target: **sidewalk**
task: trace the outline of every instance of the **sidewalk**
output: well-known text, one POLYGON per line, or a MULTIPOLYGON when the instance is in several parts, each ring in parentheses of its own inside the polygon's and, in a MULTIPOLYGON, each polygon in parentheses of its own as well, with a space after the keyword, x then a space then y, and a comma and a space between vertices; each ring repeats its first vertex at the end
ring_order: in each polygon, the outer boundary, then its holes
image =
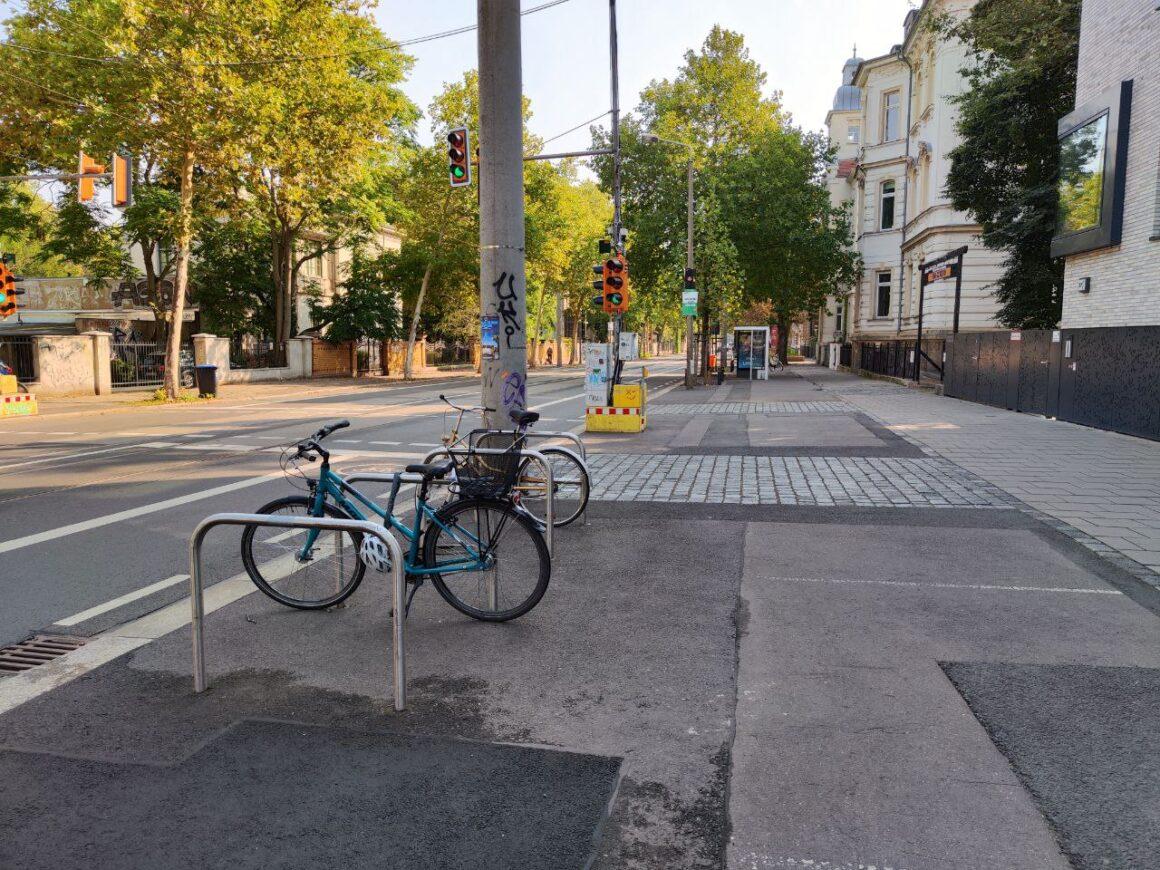
MULTIPOLYGON (((458 616, 430 589, 421 590, 407 624, 409 710, 391 711, 388 599, 382 575, 372 574, 346 607, 323 613, 293 612, 252 593, 207 614, 208 693, 192 694, 188 626, 171 623, 124 628, 83 648, 95 657, 104 643, 130 652, 0 716, 0 866, 531 868, 798 870, 1142 870, 1160 853, 1160 765, 1153 748, 1160 718, 1160 593, 1119 564, 1051 525, 971 464, 1007 447, 984 433, 1030 424, 987 418, 1001 413, 796 365, 770 382, 668 392, 654 399, 642 435, 587 435, 594 485, 587 521, 559 530, 549 592, 533 613, 506 625, 486 625, 458 616), (958 431, 963 455, 944 454, 918 438, 958 431)), ((30 672, 33 680, 76 676, 64 659, 30 672)), ((157 546, 185 547, 182 530, 157 530, 157 546)), ((210 565, 208 583, 237 574, 237 562, 210 565)))

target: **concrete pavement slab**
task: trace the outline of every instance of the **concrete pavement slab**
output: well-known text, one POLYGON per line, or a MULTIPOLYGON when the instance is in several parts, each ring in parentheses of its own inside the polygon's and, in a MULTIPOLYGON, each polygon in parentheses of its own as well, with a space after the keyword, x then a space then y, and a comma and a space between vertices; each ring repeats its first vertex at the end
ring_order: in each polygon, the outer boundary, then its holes
POLYGON ((742 598, 747 617, 740 645, 737 728, 731 780, 731 868, 797 867, 808 860, 837 867, 867 865, 938 870, 973 870, 984 867, 1040 869, 1069 867, 1036 805, 940 671, 938 661, 969 659, 1160 666, 1160 620, 1123 595, 1080 593, 1077 589, 1116 591, 1079 565, 1070 565, 1048 542, 1024 531, 986 529, 827 528, 823 534, 790 524, 751 524, 747 536, 742 598), (981 588, 988 577, 1028 584, 1024 589, 981 588), (857 581, 885 575, 911 578, 904 586, 857 581), (1018 557, 1022 577, 1013 576, 1006 554, 1018 557))

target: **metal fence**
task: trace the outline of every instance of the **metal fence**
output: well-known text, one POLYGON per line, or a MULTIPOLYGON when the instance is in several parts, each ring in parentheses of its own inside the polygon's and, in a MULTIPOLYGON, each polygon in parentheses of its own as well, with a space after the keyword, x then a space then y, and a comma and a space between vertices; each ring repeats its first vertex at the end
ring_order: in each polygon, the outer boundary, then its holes
POLYGON ((433 342, 429 341, 426 345, 426 365, 430 367, 464 365, 470 365, 472 361, 472 347, 465 343, 459 343, 433 342))
MULTIPOLYGON (((912 340, 893 340, 861 343, 859 369, 872 373, 902 379, 914 379, 916 359, 921 366, 921 381, 941 382, 945 341, 941 339, 932 339, 921 342, 925 357, 916 353, 916 342, 912 340)), ((843 351, 843 360, 847 357, 843 351)))
POLYGON ((840 346, 839 355, 839 365, 846 367, 850 367, 852 364, 853 352, 853 346, 849 344, 844 344, 840 346))
POLYGON ((1160 440, 1160 341, 1160 326, 1143 326, 1050 330, 1030 330, 961 334, 947 341, 946 395, 1017 411, 1039 414, 1075 423, 1160 440))
POLYGON ((245 337, 239 340, 230 341, 230 369, 252 369, 281 368, 286 366, 286 343, 245 337))
MULTIPOLYGON (((123 389, 161 386, 164 382, 166 347, 164 342, 117 342, 112 344, 110 366, 111 380, 113 389, 123 389)), ((181 371, 180 384, 187 388, 194 386, 194 359, 192 347, 183 345, 180 357, 181 371)))
POLYGON ((0 360, 13 370, 18 380, 25 383, 37 381, 36 362, 36 349, 35 338, 31 336, 12 336, 0 338, 0 360))
POLYGON ((357 370, 358 374, 387 374, 386 362, 388 358, 384 352, 384 341, 365 338, 357 342, 355 350, 357 370))

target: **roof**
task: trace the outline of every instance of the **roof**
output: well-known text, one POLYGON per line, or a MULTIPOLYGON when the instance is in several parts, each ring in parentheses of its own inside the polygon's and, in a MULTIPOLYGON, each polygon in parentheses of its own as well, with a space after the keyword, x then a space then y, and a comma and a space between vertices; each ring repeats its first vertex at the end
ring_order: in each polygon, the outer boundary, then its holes
POLYGON ((857 157, 839 160, 837 168, 837 176, 840 178, 849 178, 854 172, 858 163, 857 157))

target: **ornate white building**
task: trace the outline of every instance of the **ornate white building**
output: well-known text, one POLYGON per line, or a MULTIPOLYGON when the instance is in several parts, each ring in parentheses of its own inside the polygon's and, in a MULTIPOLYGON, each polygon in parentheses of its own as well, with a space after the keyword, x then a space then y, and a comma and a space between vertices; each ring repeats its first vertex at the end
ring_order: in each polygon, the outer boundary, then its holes
MULTIPOLYGON (((958 145, 957 112, 950 99, 967 87, 961 71, 967 65, 966 48, 959 42, 938 39, 923 25, 930 18, 947 14, 963 18, 976 0, 925 0, 920 9, 909 12, 904 25, 904 41, 883 55, 866 60, 854 56, 845 64, 842 83, 826 121, 830 139, 839 152, 828 178, 832 201, 851 203, 856 244, 864 265, 863 280, 854 288, 840 288, 822 316, 821 339, 860 342, 914 337, 918 328, 919 264, 935 259, 965 245, 969 248, 964 265, 960 321, 961 330, 994 329, 997 306, 990 289, 1001 273, 1002 255, 982 246, 979 226, 952 206, 944 190, 951 163, 949 153, 958 145)), ((923 336, 936 337, 952 330, 955 282, 947 281, 927 287, 923 336)))

